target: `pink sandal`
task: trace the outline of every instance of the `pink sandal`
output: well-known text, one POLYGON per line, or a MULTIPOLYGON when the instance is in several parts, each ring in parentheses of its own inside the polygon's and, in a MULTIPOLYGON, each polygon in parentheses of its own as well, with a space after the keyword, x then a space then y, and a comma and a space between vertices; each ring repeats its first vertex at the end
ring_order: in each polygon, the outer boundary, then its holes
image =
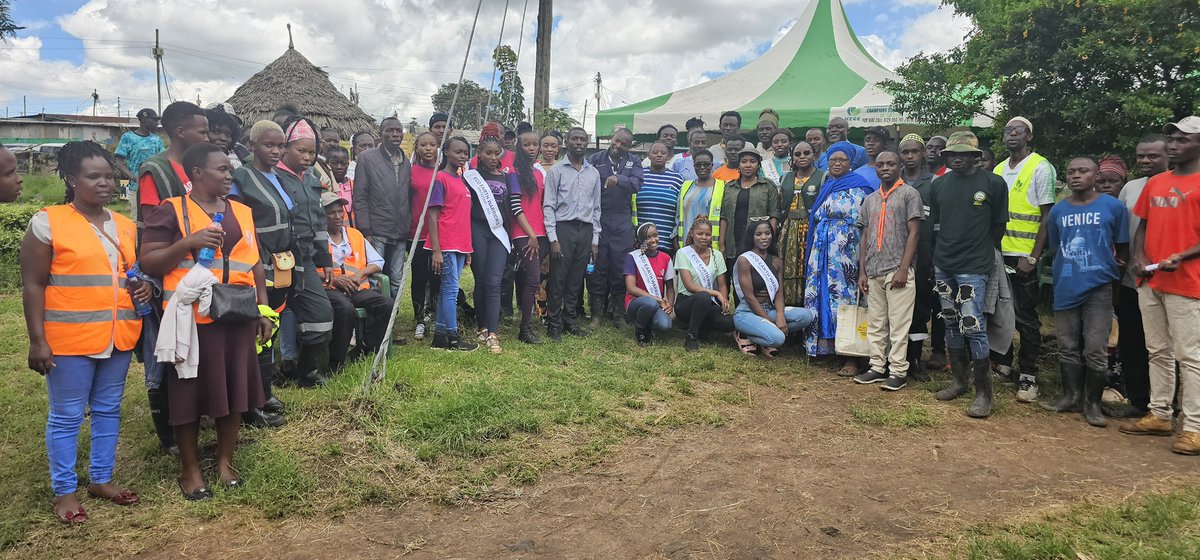
POLYGON ((733 333, 733 337, 738 348, 743 354, 752 355, 756 353, 757 349, 756 345, 746 338, 742 336, 740 332, 734 329, 733 333))

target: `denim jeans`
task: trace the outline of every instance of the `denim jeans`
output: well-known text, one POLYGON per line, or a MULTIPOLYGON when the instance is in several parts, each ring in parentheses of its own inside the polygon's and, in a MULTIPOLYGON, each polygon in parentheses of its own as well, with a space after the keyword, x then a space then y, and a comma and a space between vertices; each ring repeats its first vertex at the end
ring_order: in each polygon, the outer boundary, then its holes
POLYGON ((505 268, 509 254, 502 243, 483 225, 475 223, 472 230, 472 242, 473 250, 471 268, 474 277, 473 302, 476 312, 477 328, 493 332, 499 332, 499 324, 501 293, 501 287, 505 268))
POLYGON ((280 314, 280 323, 278 331, 278 349, 281 360, 294 362, 298 360, 300 351, 298 339, 298 321, 294 312, 289 308, 285 308, 280 314))
POLYGON ((395 298, 400 287, 400 281, 406 258, 409 243, 405 240, 388 240, 375 238, 373 244, 374 248, 384 260, 383 273, 389 277, 391 290, 390 297, 395 298))
POLYGON ((636 327, 640 329, 651 328, 656 331, 663 332, 670 330, 672 323, 671 319, 661 308, 656 300, 649 296, 641 296, 632 299, 626 309, 627 315, 633 319, 636 327))
POLYGON ((91 484, 103 484, 112 481, 120 422, 121 404, 132 353, 115 351, 106 360, 80 356, 54 356, 55 365, 46 376, 49 405, 49 414, 46 429, 46 441, 52 487, 55 497, 75 492, 79 484, 75 470, 79 435, 86 411, 90 408, 91 424, 91 436, 89 478, 91 484))
POLYGON ((1057 336, 1059 359, 1060 363, 1071 365, 1081 365, 1096 371, 1106 371, 1108 363, 1107 345, 1113 318, 1112 286, 1104 285, 1093 290, 1082 305, 1071 309, 1054 312, 1054 324, 1057 336))
POLYGON ((987 274, 952 274, 935 268, 935 289, 940 299, 942 311, 940 315, 944 322, 947 349, 969 348, 969 353, 972 360, 981 360, 988 359, 990 350, 988 343, 984 300, 986 292, 987 274))
POLYGON ((466 255, 458 252, 443 252, 440 292, 436 309, 435 333, 448 333, 453 334, 457 332, 457 299, 462 271, 465 265, 466 255))
POLYGON ((779 347, 784 344, 787 334, 795 333, 809 326, 815 319, 815 314, 807 308, 791 307, 785 307, 784 316, 788 330, 786 334, 776 326, 777 312, 771 303, 762 306, 770 318, 769 321, 755 314, 744 300, 736 308, 733 317, 733 321, 736 329, 756 344, 769 347, 779 347))

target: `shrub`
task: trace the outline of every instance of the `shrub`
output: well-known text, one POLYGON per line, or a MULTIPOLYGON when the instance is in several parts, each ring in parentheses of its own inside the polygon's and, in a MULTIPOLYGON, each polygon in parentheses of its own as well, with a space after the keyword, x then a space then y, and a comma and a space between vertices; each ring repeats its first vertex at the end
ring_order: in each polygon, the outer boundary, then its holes
POLYGON ((20 285, 20 267, 18 262, 21 243, 31 217, 44 206, 36 204, 6 204, 0 206, 0 288, 14 288, 20 285))

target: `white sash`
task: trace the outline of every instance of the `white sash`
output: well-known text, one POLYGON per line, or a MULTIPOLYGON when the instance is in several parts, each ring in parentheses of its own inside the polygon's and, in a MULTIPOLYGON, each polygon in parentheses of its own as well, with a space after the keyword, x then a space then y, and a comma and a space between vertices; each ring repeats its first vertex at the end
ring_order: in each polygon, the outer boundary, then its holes
MULTIPOLYGON (((779 284, 777 279, 764 260, 752 251, 748 251, 742 254, 763 279, 770 300, 774 301, 776 293, 778 292, 779 284)), ((745 300, 741 286, 738 282, 734 282, 738 297, 745 300)))
MULTIPOLYGON (((691 246, 686 246, 678 252, 687 258, 695 272, 694 276, 703 289, 713 289, 714 281, 708 266, 691 246)), ((710 260, 716 258, 715 253, 710 252, 710 260)), ((718 300, 714 297, 710 297, 715 304, 718 300)))
POLYGON ((647 256, 640 250, 635 250, 629 253, 633 257, 643 284, 650 295, 657 298, 662 298, 662 293, 652 266, 647 256))
POLYGON ((761 165, 765 177, 771 181, 777 187, 781 185, 781 178, 772 158, 766 158, 761 165))
POLYGON ((492 233, 504 246, 507 252, 511 252, 511 243, 504 227, 504 218, 492 192, 491 188, 477 170, 472 169, 465 172, 463 177, 466 183, 473 189, 487 219, 492 233))

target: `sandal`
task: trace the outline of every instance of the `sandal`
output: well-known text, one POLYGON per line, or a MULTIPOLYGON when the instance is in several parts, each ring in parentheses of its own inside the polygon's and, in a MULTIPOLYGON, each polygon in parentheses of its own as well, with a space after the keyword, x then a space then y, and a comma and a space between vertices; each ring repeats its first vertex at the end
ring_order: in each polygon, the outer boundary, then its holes
POLYGON ((93 489, 93 485, 89 485, 87 489, 88 494, 93 497, 108 500, 117 505, 124 506, 132 505, 138 503, 140 499, 139 495, 134 491, 130 489, 124 489, 109 496, 103 495, 93 489))
POLYGON ((761 355, 767 358, 774 358, 778 356, 778 348, 772 347, 768 347, 764 346, 760 347, 761 355))
POLYGON ((185 499, 189 501, 198 501, 208 499, 212 497, 212 492, 203 485, 190 493, 186 491, 181 480, 177 480, 178 485, 185 499))
POLYGON ((88 514, 82 505, 72 510, 59 513, 57 503, 52 503, 52 511, 55 516, 61 523, 71 525, 85 523, 88 519, 88 514))
POLYGON ((860 369, 854 360, 846 359, 836 375, 843 377, 854 377, 860 373, 860 369))
POLYGON ((740 332, 734 329, 733 333, 733 337, 738 348, 743 354, 750 355, 756 354, 757 346, 746 338, 742 336, 740 332))

